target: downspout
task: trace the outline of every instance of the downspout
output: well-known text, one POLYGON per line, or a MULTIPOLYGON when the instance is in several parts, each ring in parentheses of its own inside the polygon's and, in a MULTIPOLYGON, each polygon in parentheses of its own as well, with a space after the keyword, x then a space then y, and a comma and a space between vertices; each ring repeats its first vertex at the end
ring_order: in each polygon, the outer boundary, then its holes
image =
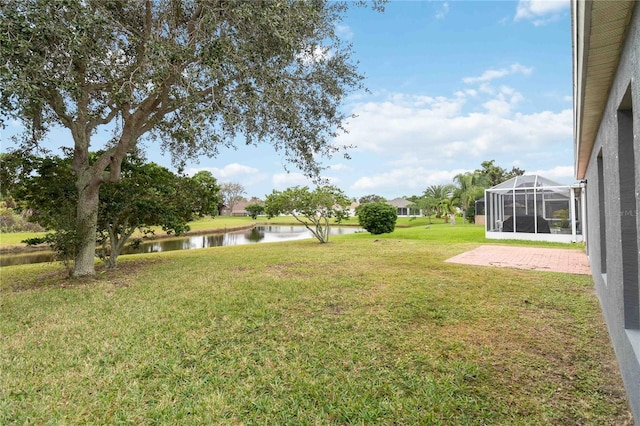
POLYGON ((572 239, 572 243, 575 243, 577 241, 576 234, 577 234, 576 229, 575 205, 575 190, 572 186, 570 189, 570 217, 571 223, 572 239))

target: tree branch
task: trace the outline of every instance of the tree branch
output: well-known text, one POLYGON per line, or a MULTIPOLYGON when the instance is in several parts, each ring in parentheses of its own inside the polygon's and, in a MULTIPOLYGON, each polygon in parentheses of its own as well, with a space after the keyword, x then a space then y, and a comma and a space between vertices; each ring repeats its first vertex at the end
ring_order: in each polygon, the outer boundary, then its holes
POLYGON ((118 108, 111 108, 109 113, 104 117, 97 117, 89 121, 88 126, 91 129, 93 129, 100 125, 105 125, 112 121, 112 119, 116 116, 118 112, 118 108))
POLYGON ((49 105, 60 119, 64 126, 70 129, 72 127, 73 121, 72 117, 66 112, 66 109, 62 95, 58 91, 54 89, 49 89, 49 95, 44 97, 47 101, 49 105))

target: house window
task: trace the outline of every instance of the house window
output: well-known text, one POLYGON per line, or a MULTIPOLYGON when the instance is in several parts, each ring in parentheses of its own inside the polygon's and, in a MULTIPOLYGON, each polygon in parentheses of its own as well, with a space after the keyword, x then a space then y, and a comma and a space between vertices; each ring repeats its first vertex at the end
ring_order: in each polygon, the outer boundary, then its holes
POLYGON ((606 238, 606 225, 605 202, 605 193, 604 172, 603 155, 601 150, 597 158, 598 186, 599 222, 600 258, 600 268, 601 274, 605 275, 607 271, 607 261, 606 238))
POLYGON ((638 270, 638 247, 636 185, 636 166, 634 149, 633 118, 631 89, 630 85, 617 112, 618 124, 618 167, 620 186, 620 210, 622 265, 625 328, 630 329, 640 329, 640 296, 638 270))

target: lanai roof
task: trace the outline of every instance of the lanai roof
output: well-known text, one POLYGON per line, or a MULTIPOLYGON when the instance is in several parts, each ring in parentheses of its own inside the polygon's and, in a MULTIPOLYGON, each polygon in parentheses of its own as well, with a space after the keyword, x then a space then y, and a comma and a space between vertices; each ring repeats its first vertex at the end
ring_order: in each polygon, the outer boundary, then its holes
POLYGON ((528 188, 559 187, 566 186, 539 175, 525 175, 521 176, 516 176, 489 189, 492 190, 509 190, 521 188, 528 188))

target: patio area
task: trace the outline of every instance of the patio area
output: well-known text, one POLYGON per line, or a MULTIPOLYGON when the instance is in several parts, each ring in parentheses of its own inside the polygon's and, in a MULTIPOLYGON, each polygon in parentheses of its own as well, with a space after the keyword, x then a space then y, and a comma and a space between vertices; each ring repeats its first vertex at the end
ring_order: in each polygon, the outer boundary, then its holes
POLYGON ((484 245, 463 253, 446 260, 446 262, 483 266, 490 266, 543 271, 590 275, 591 272, 586 254, 583 250, 528 247, 491 245, 484 245))

